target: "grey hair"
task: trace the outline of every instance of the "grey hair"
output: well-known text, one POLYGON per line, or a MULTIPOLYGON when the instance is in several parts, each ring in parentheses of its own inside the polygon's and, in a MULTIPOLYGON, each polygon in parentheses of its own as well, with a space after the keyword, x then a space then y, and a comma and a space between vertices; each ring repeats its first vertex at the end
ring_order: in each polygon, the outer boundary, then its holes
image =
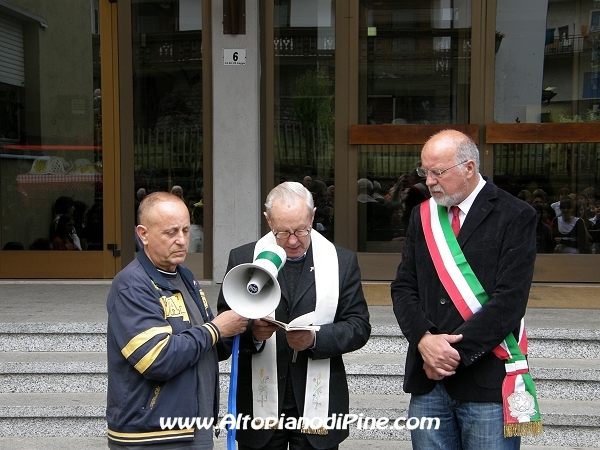
POLYGON ((479 173, 480 161, 480 157, 479 150, 477 146, 471 138, 464 134, 465 138, 463 139, 458 139, 456 143, 456 162, 457 164, 463 161, 468 160, 473 160, 475 164, 476 172, 479 173))
POLYGON ((265 204, 265 208, 266 214, 270 217, 273 204, 275 200, 279 200, 283 203, 288 204, 292 204, 302 199, 306 204, 309 215, 313 213, 314 205, 312 194, 299 182, 284 182, 272 189, 267 196, 265 204))
POLYGON ((366 178, 360 178, 357 183, 359 191, 360 190, 366 190, 370 192, 374 189, 374 186, 372 182, 366 178))

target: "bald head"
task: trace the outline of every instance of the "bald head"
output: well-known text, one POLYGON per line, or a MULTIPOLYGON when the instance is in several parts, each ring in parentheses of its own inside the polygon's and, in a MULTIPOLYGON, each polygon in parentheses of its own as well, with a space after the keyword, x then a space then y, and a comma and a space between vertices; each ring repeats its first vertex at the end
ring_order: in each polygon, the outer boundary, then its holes
POLYGON ((139 224, 136 229, 138 235, 144 246, 144 252, 157 268, 171 272, 176 270, 178 264, 184 263, 189 243, 190 215, 185 203, 178 197, 166 192, 157 192, 149 195, 141 202, 138 212, 139 224))
POLYGON ((463 133, 455 130, 444 130, 432 136, 424 145, 421 155, 422 167, 427 175, 425 180, 433 199, 440 205, 448 207, 454 205, 458 205, 474 191, 480 179, 479 172, 479 151, 473 140, 463 133))
POLYGON ((166 192, 154 192, 154 193, 147 195, 140 203, 138 211, 138 223, 145 226, 151 226, 156 219, 156 213, 159 208, 156 207, 164 202, 169 203, 180 204, 187 209, 182 199, 176 195, 166 192))
POLYGON ((468 136, 460 131, 447 129, 439 132, 430 137, 424 146, 423 151, 437 152, 439 154, 444 156, 451 155, 456 165, 462 161, 469 160, 475 162, 475 168, 478 174, 480 164, 479 151, 473 140, 468 136))

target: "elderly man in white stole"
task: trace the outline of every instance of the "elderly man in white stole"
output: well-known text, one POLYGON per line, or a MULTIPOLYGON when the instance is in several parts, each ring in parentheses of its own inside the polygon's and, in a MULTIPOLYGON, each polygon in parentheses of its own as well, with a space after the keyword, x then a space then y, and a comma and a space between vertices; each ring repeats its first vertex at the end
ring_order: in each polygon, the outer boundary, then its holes
MULTIPOLYGON (((275 243, 285 250, 287 261, 277 277, 282 291, 280 303, 271 316, 286 323, 308 314, 311 324, 320 326, 319 330, 287 331, 260 319, 254 320, 246 332, 241 336, 237 393, 237 413, 253 419, 245 421, 236 433, 239 449, 334 449, 349 435, 349 429, 330 425, 349 411, 349 394, 342 355, 360 348, 366 343, 370 335, 369 314, 362 288, 360 271, 355 253, 334 245, 312 228, 315 210, 311 193, 298 182, 285 182, 274 188, 267 197, 264 214, 271 230, 258 241, 233 249, 229 254, 228 270, 240 264, 251 262, 266 245, 275 243), (267 425, 266 418, 277 419, 276 424, 267 425)), ((219 312, 229 308, 221 290, 218 303, 219 312)))

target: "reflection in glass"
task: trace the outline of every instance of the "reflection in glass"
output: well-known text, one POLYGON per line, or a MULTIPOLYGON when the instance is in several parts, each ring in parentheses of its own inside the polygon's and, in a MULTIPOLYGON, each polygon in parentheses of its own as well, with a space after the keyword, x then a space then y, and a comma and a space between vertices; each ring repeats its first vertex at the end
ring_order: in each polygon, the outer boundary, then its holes
POLYGON ((23 0, 12 0, 0 9, 0 168, 1 240, 3 249, 16 248, 39 250, 60 249, 85 250, 102 248, 102 228, 93 236, 94 245, 90 246, 87 219, 91 209, 102 210, 102 119, 98 14, 98 3, 93 1, 75 9, 70 2, 34 2, 23 0), (51 246, 57 236, 58 224, 62 215, 69 216, 71 220, 61 222, 60 238, 51 246))
POLYGON ((600 27, 594 24, 600 7, 600 2, 576 0, 557 2, 538 0, 527 2, 510 0, 497 3, 497 35, 502 33, 502 40, 497 52, 495 62, 495 123, 575 122, 599 121, 598 103, 599 93, 597 83, 600 72, 600 27), (523 26, 523 17, 527 17, 527 26, 523 26))
POLYGON ((549 135, 542 141, 494 145, 494 182, 506 190, 535 205, 541 205, 541 222, 551 230, 552 245, 545 245, 542 231, 538 236, 538 253, 599 253, 596 210, 598 187, 600 179, 600 145, 571 126, 576 122, 591 123, 600 121, 600 91, 597 86, 600 75, 600 2, 577 0, 557 2, 541 0, 526 2, 507 0, 497 4, 496 32, 502 34, 502 41, 497 50, 495 66, 495 122, 508 124, 541 123, 563 123, 561 136, 549 135), (570 237, 555 245, 554 240, 578 229, 576 238, 570 237), (570 204, 566 222, 560 204, 570 204), (577 246, 568 245, 569 239, 576 239, 577 246), (527 27, 522 21, 527 16, 527 27))
MULTIPOLYGON (((156 191, 170 191, 180 193, 190 210, 190 218, 194 222, 193 208, 202 206, 203 185, 202 72, 202 4, 197 0, 180 0, 160 2, 148 0, 132 1, 134 118, 134 138, 135 190, 130 194, 135 197, 136 208, 143 196, 156 191)), ((202 225, 196 220, 197 228, 202 225)))
MULTIPOLYGON (((471 47, 471 1, 439 2, 417 2, 360 0, 359 56, 359 122, 365 124, 415 125, 469 123, 469 102, 471 47)), ((419 164, 421 145, 360 145, 359 149, 357 181, 358 221, 358 250, 362 252, 401 252, 411 209, 429 194, 422 178, 415 172, 419 164)))
POLYGON ((471 1, 453 1, 453 8, 445 7, 445 2, 419 2, 418 7, 412 2, 361 0, 360 33, 360 123, 382 124, 469 123, 469 79, 471 51, 471 1))
POLYGON ((313 228, 333 241, 334 205, 334 111, 335 3, 331 1, 280 0, 274 3, 274 39, 275 81, 274 92, 275 128, 274 132, 275 182, 292 181, 302 182, 313 194, 316 210, 313 228))

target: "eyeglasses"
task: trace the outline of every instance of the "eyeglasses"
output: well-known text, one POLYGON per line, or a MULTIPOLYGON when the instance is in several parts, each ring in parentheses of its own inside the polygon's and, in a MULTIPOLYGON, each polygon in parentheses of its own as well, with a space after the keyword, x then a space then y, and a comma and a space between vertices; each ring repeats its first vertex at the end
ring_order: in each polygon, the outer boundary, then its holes
POLYGON ((283 231, 276 232, 272 230, 273 235, 274 234, 275 238, 281 240, 286 240, 292 235, 296 236, 297 238, 304 237, 310 234, 311 230, 311 228, 307 228, 309 229, 299 230, 294 230, 293 232, 283 231))
POLYGON ((428 170, 422 167, 418 167, 416 170, 417 174, 421 177, 422 177, 426 178, 430 173, 432 177, 437 178, 441 178, 444 173, 449 170, 453 168, 463 164, 469 161, 470 160, 466 160, 447 168, 442 170, 436 169, 438 170, 434 169, 428 170))

